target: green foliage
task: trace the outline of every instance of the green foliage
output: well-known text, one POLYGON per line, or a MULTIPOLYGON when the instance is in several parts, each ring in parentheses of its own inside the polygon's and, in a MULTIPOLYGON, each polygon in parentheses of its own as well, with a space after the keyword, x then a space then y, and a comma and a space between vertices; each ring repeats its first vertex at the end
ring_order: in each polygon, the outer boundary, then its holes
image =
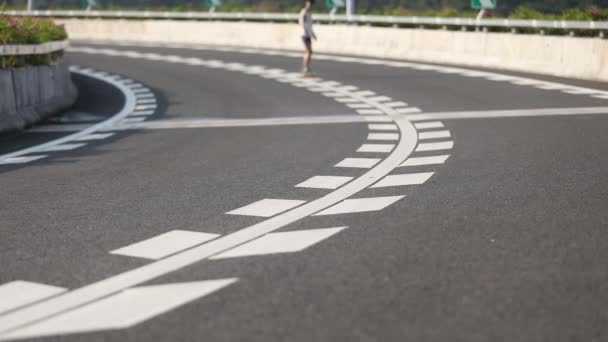
MULTIPOLYGON (((50 19, 40 18, 22 17, 20 18, 0 15, 0 42, 4 45, 13 45, 40 44, 52 41, 59 41, 67 39, 67 35, 65 29, 61 26, 54 23, 50 19)), ((3 57, 1 62, 0 67, 13 67, 27 65, 48 65, 60 57, 61 53, 54 53, 49 55, 43 55, 16 57, 3 57)))

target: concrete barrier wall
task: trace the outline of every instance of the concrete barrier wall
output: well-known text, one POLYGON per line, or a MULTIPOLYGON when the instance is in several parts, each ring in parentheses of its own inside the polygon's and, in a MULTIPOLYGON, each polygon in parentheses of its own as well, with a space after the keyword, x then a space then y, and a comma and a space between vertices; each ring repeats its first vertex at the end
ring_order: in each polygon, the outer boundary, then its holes
MULTIPOLYGON (((316 29, 319 39, 314 48, 319 52, 344 54, 494 68, 593 80, 608 81, 608 40, 596 38, 580 38, 564 36, 549 36, 500 33, 467 32, 453 31, 370 27, 338 25, 317 25, 316 29)), ((302 49, 299 26, 295 24, 278 23, 226 22, 156 20, 59 19, 65 25, 71 38, 75 40, 199 44, 279 49, 302 49)))
POLYGON ((77 90, 72 82, 67 65, 59 64, 51 66, 35 66, 5 70, 0 70, 0 133, 8 132, 22 129, 27 126, 33 124, 69 107, 77 100, 77 90))

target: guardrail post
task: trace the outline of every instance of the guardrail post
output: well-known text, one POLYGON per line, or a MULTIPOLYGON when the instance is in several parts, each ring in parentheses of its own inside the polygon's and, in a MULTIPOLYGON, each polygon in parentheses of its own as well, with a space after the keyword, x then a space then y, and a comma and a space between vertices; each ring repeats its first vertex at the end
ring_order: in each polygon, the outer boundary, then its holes
POLYGON ((27 10, 28 12, 32 12, 34 9, 34 0, 28 0, 27 5, 27 10))
POLYGON ((511 28, 511 33, 513 34, 517 34, 518 32, 517 28, 511 28))
POLYGON ((605 38, 605 32, 603 31, 599 31, 599 36, 598 34, 599 38, 605 38))
POLYGON ((346 13, 348 21, 352 21, 352 18, 355 14, 355 0, 346 0, 346 13))

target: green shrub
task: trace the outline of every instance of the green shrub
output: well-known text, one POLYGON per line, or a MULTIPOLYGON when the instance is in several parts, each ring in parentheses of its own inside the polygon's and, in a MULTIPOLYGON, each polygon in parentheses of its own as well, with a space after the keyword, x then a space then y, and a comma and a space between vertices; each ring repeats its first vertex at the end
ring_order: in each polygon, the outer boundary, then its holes
MULTIPOLYGON (((65 29, 61 26, 54 23, 51 20, 42 18, 20 17, 21 18, 0 15, 0 42, 4 45, 15 45, 40 44, 53 41, 61 41, 67 39, 67 35, 65 29)), ((52 63, 56 60, 61 57, 62 53, 58 52, 47 55, 16 56, 2 57, 0 61, 0 68, 15 67, 30 65, 47 65, 52 63)))

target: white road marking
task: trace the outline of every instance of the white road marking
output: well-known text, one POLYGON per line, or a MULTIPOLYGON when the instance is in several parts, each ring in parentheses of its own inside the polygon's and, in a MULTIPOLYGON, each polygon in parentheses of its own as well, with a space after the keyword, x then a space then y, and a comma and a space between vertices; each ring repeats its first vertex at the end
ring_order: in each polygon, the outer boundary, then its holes
POLYGON ((399 134, 397 133, 369 133, 367 139, 370 140, 377 140, 390 141, 394 141, 399 140, 399 134))
MULTIPOLYGON (((343 85, 339 82, 335 81, 326 81, 319 84, 320 85, 326 87, 336 87, 341 86, 343 85)), ((300 76, 300 74, 296 73, 296 75, 300 76)))
POLYGON ((376 93, 372 91, 366 90, 362 91, 360 91, 353 93, 353 95, 363 97, 372 96, 376 95, 376 93))
POLYGON ((437 155, 439 156, 419 157, 409 158, 403 163, 400 166, 404 167, 409 166, 417 166, 428 165, 443 164, 449 157, 449 155, 437 155))
POLYGON ((132 112, 135 104, 135 96, 127 86, 117 81, 101 77, 92 72, 88 72, 75 68, 70 68, 71 71, 77 73, 90 77, 104 81, 111 84, 120 90, 123 94, 126 100, 124 105, 120 112, 102 122, 89 126, 82 130, 64 137, 50 141, 45 143, 2 155, 0 155, 0 160, 4 160, 17 157, 23 156, 27 154, 40 152, 48 148, 66 143, 95 132, 109 128, 116 122, 127 116, 128 114, 132 112))
POLYGON ((348 103, 347 106, 354 109, 366 109, 373 108, 373 106, 368 104, 362 103, 348 103))
POLYGON ((144 94, 151 93, 150 89, 148 88, 142 88, 138 89, 131 89, 131 92, 135 94, 144 94))
POLYGON ((368 127, 369 130, 375 130, 390 131, 394 131, 398 130, 398 127, 396 125, 392 124, 369 124, 368 127))
POLYGON ((425 173, 414 173, 410 174, 390 175, 387 176, 372 186, 372 188, 389 187, 395 186, 418 185, 425 183, 435 172, 427 172, 425 173))
POLYGON ((541 81, 529 79, 518 79, 511 81, 512 84, 519 85, 538 85, 542 82, 541 81))
MULTIPOLYGON (((412 153, 417 143, 417 135, 413 126, 407 119, 395 117, 384 117, 390 121, 395 121, 399 128, 402 138, 392 152, 383 160, 374 167, 349 183, 330 193, 320 198, 304 204, 276 216, 210 242, 173 255, 146 265, 85 286, 71 291, 65 294, 25 308, 0 316, 0 334, 4 334, 0 339, 11 332, 15 333, 32 325, 51 319, 61 313, 66 314, 86 304, 94 302, 129 288, 201 261, 239 245, 279 229, 287 225, 324 210, 335 204, 347 199, 381 179, 398 166, 412 153)), ((389 107, 383 106, 388 115, 394 116, 399 113, 389 107)), ((99 53, 99 49, 93 49, 92 53, 99 53)))
POLYGON ((339 176, 315 176, 295 186, 297 187, 306 188, 333 189, 336 189, 341 186, 353 179, 353 177, 339 176))
POLYGON ((179 230, 175 230, 123 247, 109 252, 112 254, 157 260, 214 239, 220 235, 216 234, 179 230))
POLYGON ((264 199, 226 213, 234 216, 235 215, 251 216, 266 217, 271 217, 282 212, 292 209, 306 202, 307 201, 297 200, 273 199, 264 199))
POLYGON ((0 165, 21 164, 27 163, 33 161, 34 161, 47 157, 47 155, 38 155, 34 156, 24 156, 8 158, 4 159, 0 159, 0 165))
POLYGON ((157 106, 155 105, 136 105, 134 109, 134 110, 138 111, 143 110, 152 110, 157 108, 157 106))
POLYGON ((442 138, 448 138, 452 136, 448 130, 442 130, 440 131, 433 131, 419 132, 417 137, 421 140, 435 139, 442 138))
POLYGON ((155 110, 143 110, 141 111, 134 111, 128 116, 140 116, 140 115, 144 116, 153 115, 155 112, 155 110))
POLYGON ((336 90, 346 92, 353 92, 358 90, 358 87, 351 85, 346 86, 336 87, 336 90))
POLYGON ((406 108, 401 108, 397 109, 397 112, 400 114, 405 114, 418 113, 422 111, 422 110, 416 107, 410 107, 406 108))
POLYGON ((363 198, 353 199, 347 199, 314 215, 315 216, 331 215, 353 213, 376 211, 381 210, 405 197, 406 196, 390 196, 386 197, 363 198))
POLYGON ((3 301, 0 301, 0 314, 14 309, 58 294, 67 290, 64 288, 25 281, 13 281, 11 282, 0 285, 0 297, 3 301))
MULTIPOLYGON (((473 77, 483 77, 488 80, 495 81, 515 81, 538 88, 545 89, 568 89, 572 90, 589 91, 589 94, 606 95, 608 96, 608 92, 601 90, 572 86, 563 84, 501 74, 461 68, 439 66, 426 64, 402 62, 386 60, 373 59, 362 57, 345 57, 337 55, 321 54, 317 54, 316 58, 323 60, 330 60, 366 64, 382 64, 380 65, 402 68, 410 68, 416 70, 433 71, 447 73, 458 73, 464 76, 473 77)), ((290 57, 295 57, 299 55, 293 52, 275 51, 269 52, 265 50, 248 49, 248 52, 237 50, 240 52, 247 53, 267 54, 280 55, 290 57)), ((75 51, 87 53, 99 53, 104 49, 78 48, 70 48, 70 51, 75 51)), ((179 47, 174 44, 155 44, 141 43, 137 45, 159 47, 179 47)), ((122 52, 110 51, 115 55, 127 55, 134 52, 122 52)), ((146 57, 155 54, 141 54, 141 56, 146 57)), ((203 50, 210 48, 200 48, 203 50)))
POLYGON ((356 151, 359 152, 382 153, 386 153, 391 152, 395 145, 391 144, 364 144, 356 151))
POLYGON ((368 169, 371 168, 381 161, 381 159, 373 158, 347 158, 335 165, 335 167, 354 168, 364 168, 368 169))
POLYGON ((340 123, 354 123, 366 121, 363 117, 356 115, 334 115, 330 116, 281 117, 249 119, 226 119, 196 118, 169 120, 159 120, 128 124, 124 124, 116 126, 117 129, 165 129, 188 128, 228 127, 270 126, 295 125, 329 124, 340 123))
POLYGON ((416 152, 431 151, 443 150, 452 149, 453 147, 453 141, 449 141, 447 142, 425 143, 420 143, 416 149, 416 152))
POLYGON ((442 122, 438 121, 434 121, 430 122, 424 122, 416 123, 413 125, 417 128, 415 129, 426 129, 439 128, 443 128, 444 126, 442 122))
POLYGON ((192 301, 196 300, 213 293, 236 282, 237 278, 215 280, 139 287, 126 290, 83 307, 59 315, 48 320, 37 323, 2 336, 1 339, 24 339, 52 335, 82 333, 129 328, 192 301))
POLYGON ((95 133, 85 136, 75 139, 75 141, 83 141, 100 140, 105 139, 114 135, 116 134, 114 133, 95 133))
POLYGON ((378 109, 358 109, 357 112, 362 115, 381 115, 385 113, 382 110, 378 109))
POLYGON ((608 95, 591 95, 592 97, 600 99, 608 99, 608 95))
POLYGON ((323 96, 330 97, 338 97, 343 96, 343 93, 339 92, 325 92, 327 93, 322 93, 323 96))
POLYGON ((302 251, 309 247, 318 243, 338 233, 348 227, 338 227, 334 228, 328 228, 271 233, 222 253, 212 257, 209 259, 220 259, 251 256, 255 256, 284 253, 293 253, 302 251))
POLYGON ((146 98, 142 99, 138 98, 137 100, 137 104, 139 105, 143 105, 152 104, 156 105, 156 99, 154 98, 146 98))
POLYGON ((407 116, 408 119, 412 121, 434 120, 457 119, 495 118, 508 117, 526 117, 549 116, 572 115, 606 114, 608 114, 608 107, 576 107, 574 108, 554 108, 532 109, 504 110, 476 111, 452 112, 438 112, 417 114, 407 116))
POLYGON ((389 117, 385 116, 365 116, 364 119, 365 121, 370 122, 390 122, 394 120, 389 117))
POLYGON ((48 152, 67 151, 76 149, 86 145, 86 143, 78 143, 70 144, 66 143, 66 144, 50 146, 45 148, 39 149, 39 151, 48 152))
POLYGON ((121 124, 139 123, 140 122, 145 121, 147 118, 144 116, 132 116, 125 118, 122 121, 121 119, 121 124))
POLYGON ((390 101, 393 100, 389 97, 385 96, 378 96, 376 97, 372 97, 368 98, 369 101, 376 102, 390 101))
POLYGON ((334 100, 341 103, 346 103, 359 102, 359 100, 354 98, 349 97, 345 97, 343 98, 335 98, 334 100))
POLYGON ((397 102, 392 102, 384 103, 384 105, 392 107, 407 107, 408 105, 407 103, 400 101, 395 101, 397 102))

